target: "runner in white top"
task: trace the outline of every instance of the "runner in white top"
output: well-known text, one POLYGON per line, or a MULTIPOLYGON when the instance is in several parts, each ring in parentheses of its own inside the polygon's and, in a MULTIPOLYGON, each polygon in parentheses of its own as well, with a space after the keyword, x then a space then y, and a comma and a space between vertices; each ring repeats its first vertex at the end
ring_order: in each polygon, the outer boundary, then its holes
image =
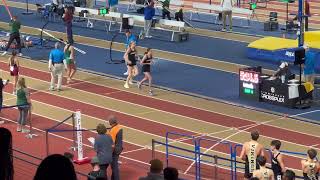
POLYGON ((259 170, 255 170, 253 173, 253 177, 256 177, 260 179, 258 180, 274 180, 274 174, 272 170, 267 168, 266 168, 265 164, 266 166, 266 158, 263 156, 259 156, 257 159, 259 166, 260 164, 260 168, 259 170))
POLYGON ((262 156, 264 156, 264 149, 262 145, 257 142, 257 141, 259 137, 259 132, 257 131, 252 131, 251 134, 251 141, 247 142, 244 143, 240 156, 241 159, 245 161, 245 172, 244 176, 246 179, 250 179, 254 170, 259 169, 259 166, 257 162, 256 161, 257 157, 262 156))
POLYGON ((307 152, 307 160, 302 160, 301 162, 303 174, 304 180, 318 180, 319 173, 320 167, 319 163, 316 159, 317 153, 317 151, 313 149, 309 149, 307 152))

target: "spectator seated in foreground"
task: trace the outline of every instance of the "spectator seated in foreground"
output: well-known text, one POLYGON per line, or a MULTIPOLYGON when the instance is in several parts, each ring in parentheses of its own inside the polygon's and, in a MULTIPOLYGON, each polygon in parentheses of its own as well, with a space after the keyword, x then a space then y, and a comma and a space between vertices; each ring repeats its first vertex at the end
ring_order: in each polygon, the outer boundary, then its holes
POLYGON ((177 169, 172 167, 168 167, 163 170, 164 178, 166 180, 179 180, 179 177, 178 179, 179 174, 177 169))
POLYGON ((142 177, 138 179, 140 180, 164 180, 164 178, 162 174, 163 168, 163 164, 159 159, 155 159, 150 161, 150 171, 146 177, 142 177))
POLYGON ((37 170, 34 179, 35 180, 77 180, 77 178, 74 167, 70 160, 62 155, 58 154, 54 154, 45 158, 40 164, 37 170))

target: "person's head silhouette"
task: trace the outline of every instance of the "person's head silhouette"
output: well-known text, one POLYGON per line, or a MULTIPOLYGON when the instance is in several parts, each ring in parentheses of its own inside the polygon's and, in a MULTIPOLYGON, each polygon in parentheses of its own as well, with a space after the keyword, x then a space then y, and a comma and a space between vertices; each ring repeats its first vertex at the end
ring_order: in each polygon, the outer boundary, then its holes
POLYGON ((0 179, 3 180, 13 180, 13 172, 14 174, 13 167, 12 140, 12 136, 11 132, 7 129, 2 127, 0 127, 0 170, 0 179))
POLYGON ((34 180, 58 180, 56 179, 63 180, 77 180, 76 174, 74 168, 74 167, 70 160, 62 155, 58 154, 54 154, 47 157, 42 161, 37 170, 34 180))

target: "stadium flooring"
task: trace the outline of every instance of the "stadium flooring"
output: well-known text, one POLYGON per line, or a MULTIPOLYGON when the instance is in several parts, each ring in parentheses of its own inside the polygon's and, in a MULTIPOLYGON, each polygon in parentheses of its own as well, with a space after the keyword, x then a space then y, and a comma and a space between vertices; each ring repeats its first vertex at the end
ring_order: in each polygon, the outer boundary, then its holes
MULTIPOLYGON (((124 70, 123 65, 109 65, 105 63, 110 38, 101 31, 94 31, 96 35, 89 31, 83 30, 75 37, 78 47, 88 51, 88 56, 77 56, 78 65, 84 70, 76 74, 74 82, 64 86, 64 92, 48 92, 50 76, 45 63, 32 57, 39 56, 38 58, 45 60, 42 49, 31 49, 23 53, 31 59, 21 59, 22 68, 21 75, 26 77, 28 86, 32 89, 33 115, 33 125, 40 136, 30 140, 25 138, 20 134, 14 134, 14 146, 26 152, 43 158, 46 154, 43 131, 64 119, 79 108, 82 113, 82 127, 88 129, 93 129, 99 123, 104 123, 108 114, 116 114, 124 128, 125 148, 121 158, 121 171, 124 179, 135 179, 148 170, 148 162, 151 158, 150 144, 152 139, 164 142, 166 131, 198 136, 207 136, 214 139, 228 141, 231 145, 240 144, 249 139, 249 132, 257 128, 262 135, 260 141, 267 147, 272 139, 280 139, 283 143, 283 149, 290 151, 305 152, 308 148, 313 147, 319 150, 319 143, 320 133, 318 125, 295 120, 298 118, 316 120, 320 111, 315 108, 302 111, 283 109, 272 106, 266 111, 255 110, 241 106, 223 102, 235 98, 237 85, 236 76, 239 67, 246 65, 254 65, 249 60, 238 58, 246 45, 240 38, 250 39, 243 35, 214 33, 219 37, 214 38, 195 35, 194 39, 185 44, 186 49, 181 48, 180 44, 152 41, 139 42, 140 49, 154 45, 157 58, 154 70, 155 83, 159 87, 155 89, 156 96, 150 98, 145 90, 140 91, 135 87, 128 89, 123 88, 123 78, 121 74, 124 70), (232 46, 237 47, 234 54, 223 52, 227 57, 222 56, 218 52, 210 53, 211 49, 201 48, 201 42, 205 40, 219 44, 225 43, 225 47, 232 46), (202 53, 189 49, 198 45, 202 53), (212 85, 208 86, 208 77, 212 77, 212 85)), ((72 137, 70 133, 63 132, 50 134, 50 153, 61 153, 68 150, 72 137)), ((170 160, 188 180, 193 174, 192 161, 172 156, 170 160)), ((210 154, 216 154, 222 157, 229 157, 229 151, 221 145, 215 145, 211 143, 203 143, 202 148, 210 154)), ((9 121, 2 125, 14 131, 17 111, 13 109, 3 110, 2 118, 9 121)), ((301 174, 299 162, 301 157, 294 155, 286 155, 285 160, 290 168, 301 174)), ((193 149, 192 142, 188 139, 182 139, 178 137, 171 137, 172 144, 188 149, 193 149)), ((5 89, 4 100, 5 105, 15 105, 15 98, 11 93, 13 88, 9 86, 5 89)), ((28 27, 23 27, 22 32, 30 34, 39 34, 34 28, 39 26, 32 17, 28 22, 28 27)), ((0 57, 1 76, 8 79, 7 57, 0 57)), ((96 135, 89 131, 84 134, 85 152, 87 156, 94 154, 86 137, 96 135)), ((63 37, 63 28, 55 23, 52 27, 48 27, 50 33, 58 37, 63 37)), ((113 55, 117 58, 121 57, 123 46, 120 36, 115 45, 113 55)), ((203 177, 211 179, 211 165, 203 165, 203 177)), ((225 167, 221 166, 219 170, 220 179, 230 179, 225 167)), ((158 147, 156 155, 164 161, 164 147, 158 147)), ((76 166, 78 171, 85 173, 89 171, 89 165, 76 166)), ((0 28, 7 29, 7 20, 1 19, 0 28)), ((266 64, 270 74, 277 65, 266 64)), ((70 121, 59 128, 63 130, 70 128, 70 121)))

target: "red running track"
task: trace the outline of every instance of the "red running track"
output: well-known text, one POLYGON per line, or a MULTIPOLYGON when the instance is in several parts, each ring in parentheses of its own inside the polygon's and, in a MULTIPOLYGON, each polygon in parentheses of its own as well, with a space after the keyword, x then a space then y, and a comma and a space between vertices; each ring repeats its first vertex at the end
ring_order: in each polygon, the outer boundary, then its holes
MULTIPOLYGON (((188 117, 190 117, 217 124, 230 127, 233 126, 239 127, 245 125, 252 124, 252 122, 245 120, 215 113, 186 106, 143 96, 115 89, 92 84, 86 82, 78 81, 74 83, 78 83, 81 82, 81 84, 76 84, 71 87, 102 95, 121 100, 125 100, 145 106, 170 112, 188 117), (111 92, 115 92, 118 91, 117 93, 106 94, 111 92)), ((318 142, 319 138, 298 133, 291 131, 273 127, 266 125, 262 125, 258 128, 260 128, 263 135, 267 136, 282 139, 283 137, 287 138, 285 140, 293 142, 299 140, 303 145, 314 145, 316 141, 318 142), (288 140, 288 133, 295 136, 288 140)), ((32 96, 32 98, 42 102, 48 102, 47 96, 51 100, 55 100, 54 105, 61 107, 61 104, 66 104, 75 103, 74 101, 67 99, 59 97, 59 101, 57 97, 47 93, 40 92, 32 96), (66 101, 69 103, 60 103, 66 101)), ((46 81, 50 79, 48 73, 43 72, 27 68, 22 68, 22 73, 27 76, 40 79, 46 81)), ((181 132, 181 130, 177 128, 174 128, 163 125, 163 129, 159 131, 155 132, 150 132, 154 134, 163 135, 168 129, 172 131, 176 131, 181 132)), ((85 110, 84 114, 92 115, 95 116, 95 114, 90 114, 90 110, 97 108, 96 106, 93 106, 85 110)), ((85 106, 89 106, 84 103, 75 102, 77 103, 77 109, 79 108, 78 105, 85 106)), ((106 115, 109 113, 113 113, 112 111, 104 110, 105 114, 106 115)), ((101 119, 105 118, 106 116, 100 116, 101 119)), ((4 63, 1 63, 1 66, 4 67, 4 63)), ((133 120, 139 121, 140 118, 133 120)), ((74 109, 70 109, 70 106, 68 110, 76 110, 74 109)), ((132 127, 130 123, 129 127, 132 127)), ((154 126, 154 123, 151 124, 154 126)), ((158 127, 158 123, 156 126, 158 127)))
MULTIPOLYGON (((125 153, 129 151, 142 148, 128 143, 124 143, 125 151, 124 149, 124 157, 119 160, 122 162, 120 167, 121 175, 121 179, 136 179, 141 176, 145 175, 148 170, 148 166, 145 164, 151 159, 151 151, 147 149, 130 153, 125 153), (146 156, 147 153, 150 156, 146 156)), ((32 139, 26 139, 24 134, 15 132, 16 124, 11 122, 8 122, 0 126, 3 126, 11 130, 13 134, 13 144, 14 148, 35 156, 42 158, 46 157, 45 146, 45 136, 43 132, 35 131, 39 136, 32 139)), ((72 133, 54 133, 62 137, 50 136, 49 140, 50 146, 50 154, 57 153, 61 154, 69 150, 67 148, 72 146, 71 138, 72 140, 72 133), (64 138, 70 139, 68 141, 64 138)), ((22 175, 24 180, 32 179, 36 169, 36 167, 27 163, 15 159, 16 177, 19 179, 22 175)), ((47 128, 56 124, 57 122, 37 115, 33 115, 33 124, 36 129, 47 128)), ((190 161, 170 156, 170 165, 175 167, 180 166, 184 167, 185 170, 190 163, 190 161)), ((5 113, 2 117, 4 119, 13 119, 16 115, 16 110, 12 109, 7 109, 5 113)), ((76 170, 85 174, 90 171, 90 166, 88 165, 75 165, 76 170)), ((218 168, 219 174, 219 178, 228 179, 230 174, 226 170, 218 168)), ((91 132, 83 133, 84 137, 84 144, 89 144, 89 142, 85 139, 96 135, 91 132)), ((204 165, 203 168, 203 175, 212 173, 212 167, 204 165)), ((92 148, 84 147, 87 156, 91 157, 95 154, 92 148)), ((165 157, 163 153, 156 152, 156 157, 164 161, 165 157)), ((26 159, 32 163, 39 164, 39 161, 22 156, 22 158, 26 159)), ((63 124, 58 129, 70 129, 70 126, 63 124)), ((191 177, 186 175, 181 175, 182 178, 188 179, 191 177)), ((21 155, 15 152, 16 156, 21 157, 21 155)), ((194 173, 193 168, 190 174, 194 173)), ((80 179, 85 179, 82 175, 80 179)))
MULTIPOLYGON (((237 128, 248 125, 255 123, 248 120, 232 117, 227 115, 218 114, 218 113, 179 104, 149 97, 128 92, 113 88, 102 86, 87 82, 81 81, 75 81, 70 87, 92 93, 97 94, 104 96, 131 103, 140 105, 175 114, 197 119, 211 123, 228 127, 237 127, 237 128)), ((316 144, 320 141, 320 137, 317 137, 305 134, 290 130, 279 128, 272 126, 262 124, 257 127, 262 135, 276 139, 284 140, 290 142, 295 142, 295 143, 307 146, 311 146, 316 144)), ((50 75, 49 73, 23 67, 22 70, 23 75, 42 80, 46 81, 50 80, 50 75)), ((6 65, 5 63, 0 63, 0 68, 5 69, 6 65)))

